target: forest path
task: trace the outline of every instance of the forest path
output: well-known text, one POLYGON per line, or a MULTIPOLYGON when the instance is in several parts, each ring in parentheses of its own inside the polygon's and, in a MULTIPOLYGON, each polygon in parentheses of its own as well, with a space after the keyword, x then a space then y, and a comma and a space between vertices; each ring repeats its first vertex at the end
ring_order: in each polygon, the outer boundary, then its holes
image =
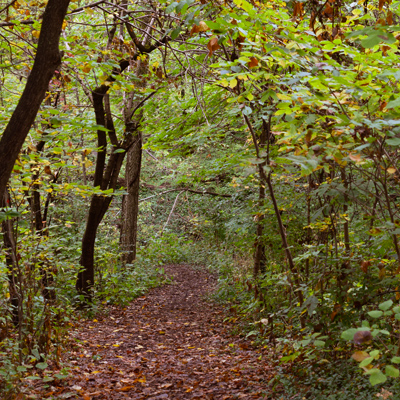
POLYGON ((268 398, 268 382, 272 376, 272 367, 268 365, 267 349, 254 348, 248 340, 228 334, 232 326, 223 322, 223 309, 203 297, 215 288, 215 278, 206 272, 183 265, 165 266, 166 273, 174 278, 172 283, 153 289, 144 296, 137 299, 124 309, 112 308, 109 315, 94 321, 88 321, 71 334, 81 342, 75 352, 70 353, 68 362, 76 366, 64 391, 71 393, 72 397, 85 400, 118 399, 176 400, 181 399, 257 399, 268 398))

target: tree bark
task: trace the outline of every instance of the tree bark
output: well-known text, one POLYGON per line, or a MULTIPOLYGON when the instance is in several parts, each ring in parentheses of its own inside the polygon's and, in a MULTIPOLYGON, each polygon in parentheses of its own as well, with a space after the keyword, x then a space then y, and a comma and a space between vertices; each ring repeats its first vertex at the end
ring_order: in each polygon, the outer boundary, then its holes
POLYGON ((135 260, 136 256, 137 230, 137 222, 139 210, 139 190, 142 154, 142 135, 140 131, 137 131, 134 138, 134 143, 129 151, 128 150, 126 165, 126 182, 128 195, 124 195, 122 211, 121 247, 123 264, 130 264, 135 260))
MULTIPOLYGON (((139 209, 139 191, 140 177, 142 158, 142 134, 140 130, 140 124, 144 113, 140 110, 137 116, 132 115, 132 110, 136 110, 140 103, 140 100, 128 102, 127 108, 125 111, 125 121, 126 131, 133 135, 133 144, 128 151, 126 165, 126 177, 125 175, 127 190, 128 194, 124 196, 121 217, 122 217, 121 226, 121 239, 122 261, 124 265, 132 263, 136 257, 137 231, 137 224, 139 209)), ((146 82, 143 77, 148 71, 148 64, 144 61, 140 61, 137 70, 137 76, 142 79, 137 85, 138 88, 145 88, 146 82)))
POLYGON ((61 33, 63 21, 67 11, 70 0, 49 0, 43 15, 43 20, 35 60, 24 90, 6 128, 5 129, 0 141, 0 193, 4 193, 15 162, 31 127, 35 119, 40 106, 43 100, 50 81, 56 69, 61 64, 61 55, 59 49, 59 38, 61 33))

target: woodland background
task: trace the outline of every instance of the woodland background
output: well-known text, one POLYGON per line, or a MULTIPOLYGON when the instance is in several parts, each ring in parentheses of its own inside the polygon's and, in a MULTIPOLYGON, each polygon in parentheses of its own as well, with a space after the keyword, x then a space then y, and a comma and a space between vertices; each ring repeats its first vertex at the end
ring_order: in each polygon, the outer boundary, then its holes
POLYGON ((19 380, 32 379, 61 354, 69 326, 81 315, 94 315, 109 304, 124 304, 163 281, 162 264, 187 263, 209 267, 220 276, 216 299, 226 305, 237 330, 257 343, 275 348, 276 375, 269 385, 299 398, 356 399, 388 398, 399 389, 400 338, 399 156, 400 134, 399 1, 308 0, 304 1, 130 1, 44 1, 0 1, 0 122, 3 133, 0 143, 1 234, 0 273, 0 389, 9 394, 17 391, 19 380))

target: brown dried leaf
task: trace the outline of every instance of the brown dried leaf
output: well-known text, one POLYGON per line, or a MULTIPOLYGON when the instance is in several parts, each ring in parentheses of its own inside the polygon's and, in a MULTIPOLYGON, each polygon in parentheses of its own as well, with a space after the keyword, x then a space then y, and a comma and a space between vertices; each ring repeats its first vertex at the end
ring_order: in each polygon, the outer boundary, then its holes
POLYGON ((371 332, 366 330, 361 330, 363 331, 357 331, 355 334, 353 339, 355 343, 359 345, 372 341, 372 336, 371 332))
POLYGON ((365 261, 365 260, 361 262, 361 270, 365 273, 369 272, 368 271, 368 267, 370 266, 370 261, 365 261))
POLYGON ((204 32, 210 29, 209 28, 207 24, 203 21, 201 21, 200 20, 199 25, 194 25, 191 30, 190 34, 191 36, 196 33, 203 32, 204 32))
POLYGON ((215 51, 219 49, 220 49, 220 47, 218 43, 218 37, 212 37, 207 45, 207 47, 209 51, 209 55, 210 57, 213 53, 215 51))
POLYGON ((250 61, 248 64, 249 68, 251 68, 256 67, 259 63, 258 59, 254 57, 252 57, 251 56, 250 61))

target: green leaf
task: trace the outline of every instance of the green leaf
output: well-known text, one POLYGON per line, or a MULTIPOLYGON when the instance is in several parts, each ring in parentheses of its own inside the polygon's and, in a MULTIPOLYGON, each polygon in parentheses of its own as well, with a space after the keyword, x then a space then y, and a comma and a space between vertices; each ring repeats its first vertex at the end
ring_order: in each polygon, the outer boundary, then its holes
POLYGON ((373 318, 378 318, 382 316, 383 315, 383 311, 376 310, 374 311, 367 312, 369 313, 367 314, 373 318))
POLYGON ((185 5, 186 6, 187 6, 187 2, 184 0, 183 0, 179 2, 177 8, 176 6, 176 11, 177 13, 181 12, 181 11, 185 5))
POLYGON ((396 356, 392 358, 391 361, 391 362, 396 364, 400 364, 400 357, 396 356))
POLYGON ((170 36, 171 36, 171 39, 176 39, 181 31, 181 27, 177 27, 177 28, 173 30, 170 36))
POLYGON ((378 32, 375 32, 369 36, 361 41, 361 45, 365 48, 371 48, 377 45, 381 42, 381 40, 378 35, 378 32))
POLYGON ((391 109, 389 108, 394 108, 400 106, 400 97, 399 97, 394 100, 390 101, 386 106, 386 108, 391 109))
POLYGON ((311 341, 311 339, 305 339, 301 341, 300 340, 300 345, 303 347, 307 346, 311 341))
POLYGON ((37 369, 38 368, 43 370, 45 369, 49 366, 48 365, 46 362, 41 362, 43 363, 39 363, 35 365, 37 369))
POLYGON ((43 382, 49 382, 54 381, 54 378, 49 376, 45 376, 43 379, 43 382))
POLYGON ((370 356, 374 358, 374 359, 378 359, 379 357, 380 350, 379 352, 379 350, 375 350, 370 352, 370 356))
MULTIPOLYGON (((388 145, 395 146, 399 146, 400 144, 400 138, 390 138, 392 139, 387 139, 386 142, 388 145)), ((399 98, 400 100, 400 97, 399 98)))
POLYGON ((175 2, 174 2, 168 6, 165 10, 165 14, 166 13, 168 14, 172 12, 179 3, 175 2))
POLYGON ((369 357, 365 359, 359 363, 359 366, 360 368, 365 367, 371 363, 374 359, 374 357, 369 357))
POLYGON ((389 300, 384 302, 379 305, 379 308, 384 311, 388 310, 393 304, 393 301, 391 300, 389 300))
POLYGON ((385 370, 386 375, 391 377, 395 378, 399 377, 400 371, 396 368, 390 365, 386 365, 385 370))
POLYGON ((64 379, 68 377, 70 375, 64 374, 55 374, 54 377, 57 377, 55 378, 62 380, 60 379, 64 379))
POLYGON ((315 340, 314 343, 315 346, 318 347, 324 347, 325 345, 325 341, 319 340, 315 340))
POLYGON ((357 331, 357 329, 353 328, 351 328, 347 330, 343 332, 342 331, 341 338, 348 341, 349 341, 353 340, 354 336, 357 331))
POLYGON ((382 373, 383 372, 376 368, 374 368, 365 373, 368 375, 370 375, 370 379, 369 379, 372 386, 374 386, 381 383, 384 383, 387 379, 386 375, 382 373))

